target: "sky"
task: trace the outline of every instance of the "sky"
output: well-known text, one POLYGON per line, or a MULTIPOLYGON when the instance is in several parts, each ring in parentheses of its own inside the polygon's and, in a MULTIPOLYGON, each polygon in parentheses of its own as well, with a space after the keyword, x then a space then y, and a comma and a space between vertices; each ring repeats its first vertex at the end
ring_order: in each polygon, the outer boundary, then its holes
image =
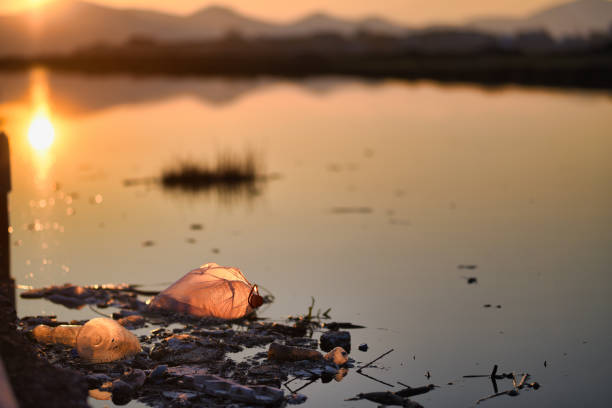
MULTIPOLYGON (((354 18, 375 15, 386 17, 398 21, 413 24, 422 24, 440 22, 460 22, 475 17, 496 15, 511 16, 523 16, 555 4, 565 3, 572 0, 332 0, 169 0, 88 0, 89 2, 116 7, 146 8, 179 14, 186 14, 210 5, 220 5, 227 6, 251 16, 258 17, 274 21, 288 21, 316 11, 322 11, 342 17, 354 18)), ((0 0, 0 13, 17 12, 51 0, 0 0)))

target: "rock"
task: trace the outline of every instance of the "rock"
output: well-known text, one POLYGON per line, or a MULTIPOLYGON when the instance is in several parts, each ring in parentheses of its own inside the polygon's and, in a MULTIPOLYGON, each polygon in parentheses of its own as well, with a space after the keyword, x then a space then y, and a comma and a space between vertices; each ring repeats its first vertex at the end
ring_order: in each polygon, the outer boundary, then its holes
POLYGON ((361 344, 360 344, 358 348, 361 351, 366 352, 368 349, 368 345, 365 343, 361 344))
POLYGON ((139 369, 134 369, 130 367, 123 374, 120 379, 128 384, 135 390, 141 388, 144 384, 146 379, 146 375, 143 370, 139 369))
POLYGON ((131 386, 125 382, 121 380, 115 380, 112 385, 112 402, 117 405, 124 405, 130 402, 132 398, 133 391, 131 386))
POLYGON ((117 321, 120 325, 128 329, 134 329, 142 327, 144 327, 145 323, 145 319, 142 316, 138 315, 130 315, 117 320, 117 321))
POLYGON ((164 382, 165 376, 168 369, 167 365, 160 365, 156 367, 155 367, 149 375, 147 379, 150 383, 155 384, 160 384, 164 382))
POLYGON ((88 382, 88 387, 91 389, 100 387, 103 384, 107 382, 111 381, 111 378, 105 374, 97 373, 95 374, 91 374, 86 376, 87 384, 88 382))
POLYGON ((241 385, 233 381, 224 379, 220 377, 212 375, 198 375, 193 378, 195 387, 208 395, 215 397, 230 399, 236 401, 260 405, 272 405, 279 404, 284 398, 284 392, 279 389, 267 386, 253 386, 249 387, 241 385))
POLYGON ((287 400, 287 403, 293 405, 298 405, 304 403, 307 399, 306 395, 295 393, 290 395, 287 400))
POLYGON ((327 352, 331 351, 334 347, 340 347, 344 348, 348 352, 350 352, 351 344, 351 337, 349 331, 329 331, 322 334, 320 338, 320 346, 322 350, 327 352))
POLYGON ((348 353, 341 347, 336 347, 331 351, 324 356, 325 360, 330 361, 334 363, 339 366, 341 366, 347 363, 348 361, 348 353))

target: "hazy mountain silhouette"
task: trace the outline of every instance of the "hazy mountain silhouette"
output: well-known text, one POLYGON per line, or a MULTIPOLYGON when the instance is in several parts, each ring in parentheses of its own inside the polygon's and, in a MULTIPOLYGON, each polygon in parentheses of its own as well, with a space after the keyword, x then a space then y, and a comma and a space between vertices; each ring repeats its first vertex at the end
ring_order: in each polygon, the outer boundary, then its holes
POLYGON ((232 33, 238 33, 247 37, 275 36, 282 37, 329 32, 347 35, 363 30, 385 33, 402 33, 404 28, 380 18, 370 18, 359 21, 343 20, 318 13, 289 24, 275 24, 247 17, 227 8, 216 6, 208 7, 187 16, 180 16, 145 10, 117 9, 75 0, 59 0, 29 11, 11 15, 0 16, 0 54, 35 54, 59 52, 67 52, 96 43, 104 43, 115 44, 124 42, 133 36, 148 37, 163 40, 198 40, 216 38, 232 33))
MULTIPOLYGON (((222 37, 230 33, 239 34, 246 37, 286 37, 312 35, 318 33, 334 33, 348 36, 362 31, 395 35, 401 35, 412 32, 407 28, 378 17, 355 20, 341 19, 322 13, 316 13, 286 24, 278 24, 247 17, 227 8, 216 6, 208 7, 187 16, 181 16, 145 10, 127 9, 117 9, 75 0, 59 0, 22 13, 0 16, 0 55, 26 55, 65 52, 99 43, 116 44, 123 43, 134 36, 164 40, 202 40, 222 37)), ((523 19, 497 18, 475 20, 466 27, 498 33, 508 33, 527 30, 546 29, 556 36, 570 34, 584 34, 594 30, 608 30, 612 22, 612 2, 603 0, 580 0, 550 8, 523 19)))
POLYGON ((571 35, 585 35, 595 31, 608 31, 612 26, 612 2, 605 0, 580 0, 564 4, 543 10, 525 18, 485 18, 472 21, 468 26, 474 28, 496 33, 510 34, 523 31, 544 29, 557 37, 571 35))

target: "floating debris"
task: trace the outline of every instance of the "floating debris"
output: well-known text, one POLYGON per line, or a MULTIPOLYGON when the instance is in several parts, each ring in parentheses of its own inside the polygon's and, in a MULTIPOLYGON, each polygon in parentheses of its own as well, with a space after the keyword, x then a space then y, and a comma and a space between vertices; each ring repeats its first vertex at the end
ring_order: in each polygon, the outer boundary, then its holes
POLYGON ((250 314, 257 308, 263 304, 263 298, 259 295, 257 285, 250 284, 239 269, 230 267, 222 267, 215 263, 207 263, 198 268, 191 271, 158 295, 150 302, 149 309, 176 312, 201 317, 213 317, 223 319, 238 319, 250 314))

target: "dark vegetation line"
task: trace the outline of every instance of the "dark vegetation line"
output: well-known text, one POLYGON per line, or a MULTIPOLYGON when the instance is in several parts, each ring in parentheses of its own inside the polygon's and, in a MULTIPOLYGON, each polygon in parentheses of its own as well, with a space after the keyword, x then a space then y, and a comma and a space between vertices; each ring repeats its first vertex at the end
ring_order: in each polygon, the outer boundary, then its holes
POLYGON ((192 160, 183 161, 173 167, 165 169, 162 173, 161 182, 165 188, 191 190, 195 191, 208 189, 213 187, 224 188, 230 190, 239 188, 243 186, 251 186, 262 176, 259 163, 251 151, 242 156, 227 153, 217 156, 216 164, 212 166, 204 162, 199 162, 192 160))
POLYGON ((0 57, 0 69, 25 69, 40 65, 56 70, 74 71, 95 74, 169 75, 218 76, 234 77, 261 76, 305 77, 322 75, 355 76, 367 78, 393 78, 413 80, 434 80, 442 82, 468 82, 489 85, 513 84, 602 89, 612 89, 612 31, 580 40, 558 42, 545 34, 535 34, 506 39, 484 34, 455 32, 429 33, 405 38, 365 35, 348 38, 332 34, 298 38, 274 39, 248 39, 232 36, 217 40, 182 42, 160 42, 150 39, 137 37, 121 45, 98 45, 76 51, 72 54, 31 57, 0 57))

